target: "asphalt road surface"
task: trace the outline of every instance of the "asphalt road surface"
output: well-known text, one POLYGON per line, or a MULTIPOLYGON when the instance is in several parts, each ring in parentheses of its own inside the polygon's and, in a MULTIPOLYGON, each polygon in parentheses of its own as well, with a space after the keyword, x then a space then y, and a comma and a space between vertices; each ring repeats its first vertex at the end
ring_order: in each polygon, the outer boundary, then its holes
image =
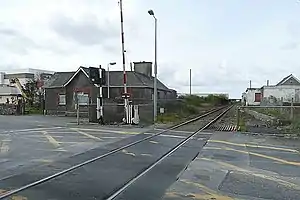
POLYGON ((11 176, 28 171, 37 166, 44 165, 85 152, 91 149, 115 142, 139 133, 145 131, 144 129, 134 128, 127 129, 100 127, 97 125, 82 125, 78 126, 73 118, 39 116, 0 116, 0 180, 4 179, 11 176))
MULTIPOLYGON (((273 200, 300 199, 300 156, 299 151, 300 141, 280 138, 274 138, 229 132, 203 132, 193 139, 138 180, 116 198, 120 200, 154 199, 175 200, 181 199, 194 200, 230 200, 234 199, 257 200, 273 200)), ((1 139, 0 154, 0 194, 12 189, 17 188, 86 160, 110 151, 115 148, 157 132, 160 130, 117 128, 113 128, 93 126, 77 126, 67 118, 29 117, 15 117, 5 118, 0 117, 0 135, 1 139)), ((147 167, 184 138, 192 132, 181 129, 180 131, 169 131, 144 143, 133 146, 114 155, 77 169, 67 174, 35 187, 22 191, 8 198, 16 200, 65 199, 105 199, 114 191, 147 167)))

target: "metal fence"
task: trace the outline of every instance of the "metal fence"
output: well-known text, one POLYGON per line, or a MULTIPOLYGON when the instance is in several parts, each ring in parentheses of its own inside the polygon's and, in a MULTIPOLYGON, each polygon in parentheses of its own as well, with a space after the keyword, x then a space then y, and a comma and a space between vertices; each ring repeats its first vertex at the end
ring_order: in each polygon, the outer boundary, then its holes
POLYGON ((266 133, 300 133, 300 105, 295 104, 288 104, 281 106, 242 106, 238 107, 237 112, 237 124, 242 132, 243 131, 257 132, 266 133))

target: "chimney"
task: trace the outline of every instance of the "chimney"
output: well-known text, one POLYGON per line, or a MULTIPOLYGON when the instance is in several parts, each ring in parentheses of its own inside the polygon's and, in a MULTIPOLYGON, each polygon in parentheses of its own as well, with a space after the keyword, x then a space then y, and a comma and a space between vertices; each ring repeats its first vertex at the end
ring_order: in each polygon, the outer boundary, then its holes
POLYGON ((142 61, 144 62, 133 62, 134 64, 134 71, 145 75, 151 77, 152 77, 152 62, 148 62, 142 61))
POLYGON ((267 80, 267 86, 269 86, 269 80, 267 80))

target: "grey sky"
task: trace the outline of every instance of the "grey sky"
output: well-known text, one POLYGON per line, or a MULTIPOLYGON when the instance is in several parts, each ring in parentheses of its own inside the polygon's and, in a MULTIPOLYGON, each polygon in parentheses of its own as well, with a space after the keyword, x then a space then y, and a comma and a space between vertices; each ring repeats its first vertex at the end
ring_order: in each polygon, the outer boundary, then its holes
MULTIPOLYGON (((295 0, 284 0, 280 1, 268 0, 164 0, 124 0, 125 43, 128 70, 130 61, 153 61, 154 53, 153 31, 154 21, 147 13, 147 9, 153 9, 158 19, 158 56, 159 78, 172 88, 176 89, 180 92, 188 92, 189 67, 193 72, 193 92, 229 92, 231 97, 239 97, 251 79, 254 87, 260 87, 269 79, 271 84, 275 84, 286 75, 293 73, 300 78, 299 48, 300 40, 300 4, 295 0)), ((119 9, 117 0, 56 0, 49 1, 43 0, 2 0, 0 4, 0 69, 29 67, 59 71, 76 70, 80 65, 87 66, 96 66, 100 64, 104 66, 109 62, 116 61, 117 65, 112 70, 121 70, 120 21, 119 9)))

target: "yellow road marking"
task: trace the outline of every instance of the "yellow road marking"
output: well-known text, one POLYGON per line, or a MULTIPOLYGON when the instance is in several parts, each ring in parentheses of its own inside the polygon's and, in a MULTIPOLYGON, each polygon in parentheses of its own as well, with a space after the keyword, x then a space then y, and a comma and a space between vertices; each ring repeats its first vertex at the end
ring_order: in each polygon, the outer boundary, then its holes
POLYGON ((188 195, 194 198, 192 199, 203 200, 207 200, 211 199, 218 200, 234 200, 234 199, 228 196, 226 196, 219 194, 215 191, 211 189, 206 186, 199 183, 193 182, 184 179, 180 180, 180 181, 186 184, 192 185, 197 187, 201 189, 206 193, 209 195, 197 194, 190 194, 188 195))
POLYGON ((127 150, 123 150, 121 151, 127 155, 130 155, 134 157, 137 155, 133 154, 135 153, 129 152, 127 150))
POLYGON ((235 143, 219 140, 209 140, 209 142, 218 143, 226 144, 236 146, 248 147, 259 148, 271 149, 276 150, 286 151, 290 152, 299 153, 299 151, 298 150, 285 148, 279 147, 266 146, 258 145, 244 144, 235 143))
POLYGON ((265 179, 276 182, 282 185, 293 188, 293 189, 300 190, 300 186, 291 182, 283 180, 279 178, 263 174, 261 174, 258 172, 242 168, 225 162, 213 160, 214 159, 204 158, 196 158, 198 159, 207 161, 214 162, 225 167, 228 167, 228 171, 230 169, 246 173, 248 175, 250 175, 265 179))
POLYGON ((158 142, 156 141, 150 140, 149 142, 154 144, 158 144, 158 142))
POLYGON ((100 138, 87 133, 82 131, 78 129, 71 129, 73 130, 77 131, 76 132, 81 134, 87 137, 98 141, 102 141, 102 139, 100 139, 100 138))
POLYGON ((239 150, 231 148, 226 147, 222 148, 216 147, 217 148, 213 147, 207 147, 204 149, 211 149, 228 150, 233 151, 245 154, 252 155, 268 159, 272 160, 285 164, 293 165, 296 166, 300 166, 300 162, 290 161, 289 161, 275 157, 271 156, 263 155, 265 154, 256 153, 248 151, 239 150))
MULTIPOLYGON (((13 200, 26 200, 29 199, 23 196, 17 195, 12 196, 10 199, 13 200)), ((0 195, 3 195, 9 191, 1 189, 0 190, 0 195)))
POLYGON ((20 195, 16 196, 12 196, 11 199, 12 200, 27 200, 27 198, 23 196, 18 196, 20 195))
POLYGON ((43 134, 52 145, 56 148, 58 148, 60 146, 59 142, 52 137, 52 136, 47 133, 47 131, 42 131, 43 134))

